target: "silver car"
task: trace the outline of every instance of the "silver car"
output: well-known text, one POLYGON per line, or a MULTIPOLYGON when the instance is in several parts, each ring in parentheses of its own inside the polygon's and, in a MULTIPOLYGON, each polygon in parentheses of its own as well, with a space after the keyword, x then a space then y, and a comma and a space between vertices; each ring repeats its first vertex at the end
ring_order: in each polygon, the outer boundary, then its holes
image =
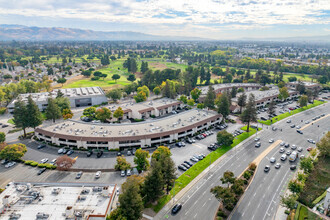
POLYGON ((276 161, 277 160, 273 157, 271 157, 270 160, 271 163, 275 163, 276 161))
POLYGON ((280 162, 279 164, 278 162, 275 166, 276 169, 279 169, 281 166, 280 162))
POLYGON ((285 152, 285 149, 284 148, 280 148, 280 151, 278 152, 283 153, 285 152))

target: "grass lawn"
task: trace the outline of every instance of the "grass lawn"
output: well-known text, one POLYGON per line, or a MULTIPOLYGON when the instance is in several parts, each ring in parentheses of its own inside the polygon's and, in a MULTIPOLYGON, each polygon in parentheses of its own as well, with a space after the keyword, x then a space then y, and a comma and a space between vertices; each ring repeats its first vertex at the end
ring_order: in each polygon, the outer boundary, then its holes
POLYGON ((306 219, 315 220, 322 219, 315 214, 316 213, 310 212, 303 204, 302 206, 299 202, 296 212, 296 213, 294 217, 294 220, 304 220, 306 219))
POLYGON ((298 201, 307 206, 311 208, 312 208, 313 204, 313 201, 325 192, 329 186, 330 180, 330 158, 329 156, 327 157, 318 157, 318 162, 314 165, 314 169, 312 171, 309 175, 305 183, 303 190, 300 194, 298 201))
POLYGON ((15 125, 14 121, 12 120, 14 119, 10 119, 6 122, 13 125, 15 125))
POLYGON ((179 176, 175 182, 175 187, 171 190, 169 194, 164 196, 160 198, 157 205, 153 206, 154 211, 157 212, 161 210, 164 206, 167 203, 171 200, 174 193, 176 194, 189 184, 193 179, 197 176, 211 164, 232 148, 238 144, 252 135, 256 133, 256 130, 251 128, 249 133, 245 132, 237 136, 234 140, 233 144, 230 146, 224 146, 214 151, 209 154, 202 160, 198 162, 180 176, 179 176))
POLYGON ((258 122, 268 125, 272 125, 271 124, 281 120, 295 114, 306 110, 317 106, 322 104, 326 102, 315 100, 314 103, 298 109, 292 110, 290 114, 289 112, 284 113, 272 118, 272 122, 269 120, 264 121, 262 120, 258 120, 258 122))

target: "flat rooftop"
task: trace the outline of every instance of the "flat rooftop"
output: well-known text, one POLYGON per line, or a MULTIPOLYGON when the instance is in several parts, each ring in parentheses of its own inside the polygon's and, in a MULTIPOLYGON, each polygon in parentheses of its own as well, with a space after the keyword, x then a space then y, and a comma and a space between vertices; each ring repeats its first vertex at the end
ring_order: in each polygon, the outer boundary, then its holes
POLYGON ((169 131, 176 129, 181 128, 192 125, 200 121, 211 118, 218 115, 215 111, 211 111, 196 109, 190 109, 192 110, 185 111, 178 114, 171 115, 166 117, 149 121, 133 123, 110 124, 102 123, 90 123, 79 121, 68 120, 64 122, 46 127, 43 127, 40 129, 54 133, 88 138, 89 137, 125 137, 132 136, 145 135, 159 133, 169 131))
MULTIPOLYGON (((279 90, 277 89, 269 89, 271 90, 261 91, 257 90, 245 92, 246 96, 247 94, 247 100, 249 96, 251 94, 253 94, 255 96, 255 100, 258 101, 269 97, 278 96, 279 92, 279 90)), ((232 101, 237 102, 238 98, 242 93, 238 93, 235 98, 232 98, 232 101)), ((289 95, 297 91, 289 90, 288 89, 289 95)))
POLYGON ((99 87, 85 87, 81 88, 77 88, 59 89, 55 89, 51 92, 33 93, 20 94, 19 96, 23 101, 27 101, 27 97, 31 95, 32 99, 36 102, 46 102, 48 98, 56 98, 57 94, 59 90, 64 94, 64 97, 72 98, 86 98, 96 96, 105 95, 103 90, 99 87))
MULTIPOLYGON (((237 88, 250 86, 251 87, 261 87, 261 85, 256 83, 223 83, 225 84, 220 84, 212 85, 214 89, 215 90, 222 89, 226 88, 237 87, 237 88)), ((198 88, 202 91, 202 95, 206 95, 206 94, 208 91, 208 86, 202 86, 204 87, 200 87, 198 88)))
POLYGON ((8 197, 8 201, 11 207, 7 207, 3 214, 0 214, 0 219, 10 219, 11 216, 16 215, 20 215, 20 220, 25 220, 37 219, 37 214, 49 215, 49 217, 44 219, 56 220, 61 219, 65 219, 65 214, 68 207, 72 207, 71 211, 76 219, 86 219, 87 216, 91 214, 96 215, 96 214, 105 215, 111 200, 115 185, 105 186, 70 186, 70 184, 60 184, 34 185, 27 183, 22 183, 18 184, 12 183, 4 192, 0 194, 0 210, 6 205, 5 198, 8 197))
MULTIPOLYGON (((313 86, 320 85, 318 83, 303 81, 301 81, 301 83, 302 83, 306 86, 313 86)), ((288 84, 295 85, 297 85, 299 82, 300 81, 295 81, 293 82, 288 82, 288 84)))

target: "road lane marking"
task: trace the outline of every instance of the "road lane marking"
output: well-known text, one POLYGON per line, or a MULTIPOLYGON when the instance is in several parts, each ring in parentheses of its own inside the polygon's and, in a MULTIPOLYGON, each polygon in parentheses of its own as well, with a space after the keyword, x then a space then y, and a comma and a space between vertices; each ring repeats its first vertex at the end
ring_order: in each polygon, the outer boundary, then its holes
POLYGON ((300 130, 303 130, 308 127, 313 123, 315 123, 321 120, 326 118, 326 117, 330 116, 330 114, 328 114, 314 121, 312 121, 308 124, 302 127, 300 130))
POLYGON ((206 204, 206 201, 202 206, 203 208, 206 204))

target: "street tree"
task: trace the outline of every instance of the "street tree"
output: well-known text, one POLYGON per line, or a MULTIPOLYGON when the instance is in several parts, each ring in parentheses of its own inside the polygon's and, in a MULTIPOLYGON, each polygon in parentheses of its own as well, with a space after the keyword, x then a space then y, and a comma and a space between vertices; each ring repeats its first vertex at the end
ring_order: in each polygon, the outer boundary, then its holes
POLYGON ((121 107, 119 107, 114 111, 113 115, 116 119, 117 117, 118 122, 119 120, 119 119, 123 117, 124 113, 124 112, 121 107))
POLYGON ((41 112, 40 112, 38 107, 34 101, 33 102, 31 95, 30 97, 29 95, 28 100, 26 107, 27 111, 28 114, 26 115, 29 126, 35 129, 37 126, 41 125, 43 120, 41 112))
POLYGON ((246 106, 246 101, 247 97, 245 93, 242 93, 238 98, 238 103, 237 103, 239 107, 240 105, 240 115, 242 112, 242 108, 246 106))
POLYGON ((285 196, 281 196, 281 202, 280 200, 281 205, 291 210, 294 209, 296 203, 298 198, 298 196, 294 194, 292 194, 285 196))
POLYGON ((95 107, 87 107, 89 108, 85 108, 83 111, 83 115, 91 119, 93 119, 95 117, 96 109, 95 107))
POLYGON ((193 100, 196 102, 201 94, 201 90, 197 89, 199 88, 194 88, 190 93, 193 100))
POLYGON ((283 101, 284 100, 289 97, 289 95, 287 87, 283 87, 279 89, 279 93, 278 98, 283 101))
POLYGON ((313 160, 311 157, 305 157, 307 158, 302 158, 300 161, 300 168, 305 171, 303 172, 307 174, 310 173, 312 171, 314 167, 313 160))
POLYGON ((105 119, 110 119, 111 115, 111 113, 110 109, 109 109, 105 107, 101 108, 100 108, 96 110, 95 114, 95 118, 101 121, 101 122, 105 122, 107 120, 105 119))
POLYGON ((142 190, 143 199, 147 205, 149 202, 153 202, 160 197, 163 193, 163 188, 164 184, 163 177, 161 170, 161 167, 159 162, 154 162, 156 163, 152 163, 152 167, 150 172, 148 172, 147 176, 146 176, 142 190))
POLYGON ((109 98, 110 98, 115 102, 118 100, 120 100, 122 96, 122 90, 120 89, 113 89, 111 90, 106 93, 106 97, 109 98))
POLYGON ((2 159, 6 159, 10 161, 14 161, 18 160, 22 157, 24 156, 24 155, 27 151, 27 149, 25 145, 21 143, 17 143, 19 144, 13 144, 5 146, 0 152, 0 158, 2 159))
POLYGON ((137 166, 137 169, 140 173, 143 169, 144 171, 148 169, 150 165, 149 162, 148 158, 150 158, 149 152, 145 150, 139 149, 137 149, 135 153, 134 162, 137 166))
POLYGON ((123 156, 118 156, 116 160, 117 160, 117 164, 115 165, 115 169, 118 170, 126 170, 131 168, 131 164, 128 162, 127 161, 125 157, 123 156))
POLYGON ((122 77, 118 74, 113 74, 111 78, 114 80, 115 80, 116 83, 117 81, 117 80, 121 78, 122 77))
POLYGON ((56 121, 54 120, 61 118, 61 116, 62 116, 60 107, 59 107, 53 98, 48 98, 48 105, 46 109, 46 118, 49 120, 53 120, 54 123, 56 121))
POLYGON ((245 109, 241 115, 240 118, 242 121, 242 122, 247 123, 247 132, 249 132, 250 124, 252 122, 256 122, 257 120, 257 111, 255 103, 255 98, 253 94, 250 94, 248 102, 245 109))
POLYGON ((70 169, 74 164, 76 161, 76 160, 66 155, 64 155, 59 157, 58 157, 56 161, 57 169, 62 171, 66 171, 70 169))
POLYGON ((210 190, 212 194, 214 194, 217 199, 223 203, 224 207, 230 211, 233 209, 237 201, 237 199, 235 195, 230 188, 218 186, 215 186, 210 190))
POLYGON ((218 132, 217 135, 217 143, 220 145, 229 146, 233 143, 234 137, 233 135, 225 130, 218 132))
POLYGON ((268 108, 267 112, 271 115, 273 115, 275 112, 275 102, 272 100, 269 105, 268 108))
POLYGON ((215 101, 216 95, 216 94, 212 85, 209 85, 207 94, 206 95, 204 102, 204 105, 209 108, 214 108, 215 101))
POLYGON ((166 157, 170 157, 172 155, 170 149, 168 147, 164 146, 159 146, 154 152, 153 151, 152 158, 154 158, 158 161, 162 156, 166 157))
POLYGON ((242 179, 235 179, 235 180, 231 186, 232 187, 230 187, 233 192, 238 196, 241 196, 239 195, 243 194, 244 190, 244 180, 242 179))
POLYGON ((205 107, 203 103, 198 103, 197 106, 198 109, 204 109, 204 107, 205 107))
POLYGON ((163 154, 161 154, 159 160, 158 160, 161 166, 162 173, 164 184, 166 189, 166 193, 168 194, 170 190, 170 188, 173 184, 176 178, 176 166, 173 160, 170 156, 163 154))
POLYGON ((299 99, 298 101, 301 108, 302 107, 303 107, 307 106, 308 102, 308 97, 306 95, 302 95, 299 99))
POLYGON ((230 104, 226 93, 224 93, 219 95, 218 95, 215 101, 215 103, 217 107, 217 112, 222 114, 224 118, 227 118, 228 114, 229 116, 230 109, 229 111, 230 104))
POLYGON ((297 180, 291 180, 288 185, 288 189, 293 193, 297 195, 298 194, 303 190, 303 184, 298 182, 297 180))
POLYGON ((227 170, 227 172, 226 170, 223 174, 223 178, 222 176, 220 179, 223 185, 224 184, 228 184, 228 188, 229 186, 229 185, 234 183, 235 179, 236 179, 233 172, 227 170))
POLYGON ((330 132, 328 131, 325 136, 322 137, 320 141, 316 144, 319 151, 320 151, 320 155, 325 157, 326 156, 330 157, 330 132))
POLYGON ((15 124, 16 127, 21 128, 22 128, 24 133, 24 138, 26 135, 26 128, 29 127, 29 122, 27 117, 28 111, 25 102, 24 102, 20 99, 19 99, 15 102, 14 107, 13 116, 13 120, 15 124))

